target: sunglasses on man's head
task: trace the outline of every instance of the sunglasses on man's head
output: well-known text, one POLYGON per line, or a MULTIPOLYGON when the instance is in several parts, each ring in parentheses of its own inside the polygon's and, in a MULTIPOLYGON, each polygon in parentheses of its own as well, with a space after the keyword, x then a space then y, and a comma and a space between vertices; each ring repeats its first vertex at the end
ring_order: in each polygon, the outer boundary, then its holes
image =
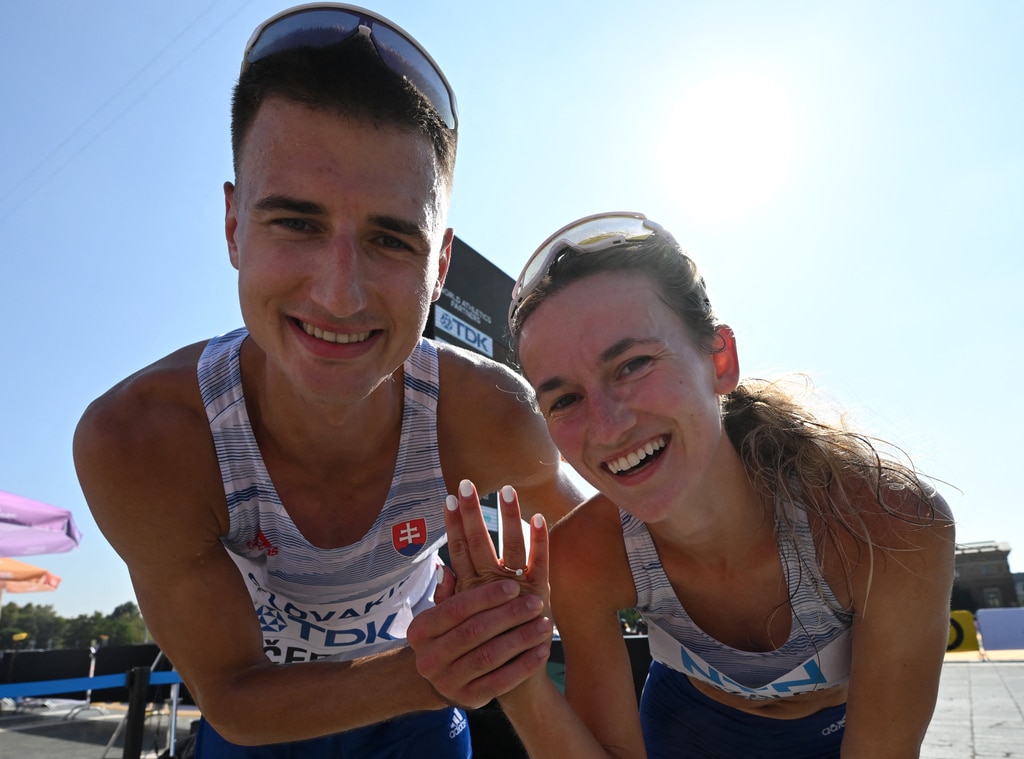
POLYGON ((357 34, 365 35, 373 44, 383 62, 389 69, 410 81, 429 101, 450 129, 457 129, 458 119, 455 95, 443 73, 429 54, 414 38, 388 19, 360 7, 337 3, 312 3, 294 7, 273 16, 256 29, 246 46, 241 70, 273 54, 303 47, 322 47, 341 42, 357 34))

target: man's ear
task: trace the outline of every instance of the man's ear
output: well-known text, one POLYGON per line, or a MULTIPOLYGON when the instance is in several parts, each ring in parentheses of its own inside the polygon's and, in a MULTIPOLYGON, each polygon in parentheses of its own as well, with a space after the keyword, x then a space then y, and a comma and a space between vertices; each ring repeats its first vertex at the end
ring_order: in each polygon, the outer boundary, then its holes
POLYGON ((444 235, 438 262, 438 275, 432 295, 432 302, 436 302, 440 298, 449 268, 452 254, 452 245, 454 237, 454 230, 451 228, 447 228, 444 235))
POLYGON ((715 346, 716 350, 711 355, 716 377, 715 382, 715 392, 721 395, 725 395, 735 390, 739 383, 740 371, 735 334, 729 326, 722 324, 717 329, 718 339, 715 346))
POLYGON ((239 257, 236 236, 238 225, 238 221, 235 186, 230 182, 224 182, 225 210, 225 234, 232 266, 237 270, 239 266, 239 257))

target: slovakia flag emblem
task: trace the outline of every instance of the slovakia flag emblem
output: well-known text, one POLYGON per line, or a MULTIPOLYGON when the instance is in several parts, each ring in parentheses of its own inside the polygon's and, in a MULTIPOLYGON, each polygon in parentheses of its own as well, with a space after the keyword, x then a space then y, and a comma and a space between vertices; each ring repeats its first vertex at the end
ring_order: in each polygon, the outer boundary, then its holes
POLYGON ((427 542, 427 532, 425 519, 421 518, 398 523, 392 526, 392 537, 395 550, 405 556, 411 556, 417 553, 427 542))

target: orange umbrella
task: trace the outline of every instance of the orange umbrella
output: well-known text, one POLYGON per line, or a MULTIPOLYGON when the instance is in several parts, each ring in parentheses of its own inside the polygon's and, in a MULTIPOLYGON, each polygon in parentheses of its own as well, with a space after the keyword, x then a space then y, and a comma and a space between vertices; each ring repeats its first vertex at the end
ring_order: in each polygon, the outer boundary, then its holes
POLYGON ((61 581, 60 577, 42 569, 14 559, 0 557, 0 600, 2 600, 3 591, 18 593, 27 592, 50 591, 56 590, 61 581))
POLYGON ((11 558, 0 558, 0 591, 21 592, 54 591, 60 584, 61 578, 45 570, 11 558))

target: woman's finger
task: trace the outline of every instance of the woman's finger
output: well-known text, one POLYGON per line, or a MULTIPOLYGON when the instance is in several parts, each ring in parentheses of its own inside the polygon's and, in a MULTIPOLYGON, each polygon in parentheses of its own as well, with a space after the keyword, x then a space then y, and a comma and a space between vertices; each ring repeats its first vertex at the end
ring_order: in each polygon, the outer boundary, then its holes
MULTIPOLYGON (((479 576, 487 575, 492 576, 500 567, 492 539, 485 522, 476 488, 470 480, 465 479, 460 482, 458 505, 461 518, 462 533, 473 565, 475 574, 479 576)), ((462 579, 456 567, 457 578, 462 588, 462 579)))
POLYGON ((453 495, 447 495, 445 509, 445 520, 448 542, 449 559, 456 583, 461 588, 467 583, 472 583, 476 573, 463 528, 462 516, 458 498, 453 495))
POLYGON ((501 555, 502 563, 505 568, 513 570, 526 569, 527 563, 527 550, 517 493, 512 486, 506 485, 499 491, 499 508, 502 531, 502 544, 501 555))
POLYGON ((440 604, 454 595, 456 588, 456 582, 454 574, 442 564, 437 567, 438 579, 434 593, 433 599, 435 604, 440 604))
POLYGON ((541 514, 537 513, 530 519, 530 554, 527 574, 528 574, 531 586, 536 587, 546 602, 549 577, 549 536, 545 520, 541 514))

